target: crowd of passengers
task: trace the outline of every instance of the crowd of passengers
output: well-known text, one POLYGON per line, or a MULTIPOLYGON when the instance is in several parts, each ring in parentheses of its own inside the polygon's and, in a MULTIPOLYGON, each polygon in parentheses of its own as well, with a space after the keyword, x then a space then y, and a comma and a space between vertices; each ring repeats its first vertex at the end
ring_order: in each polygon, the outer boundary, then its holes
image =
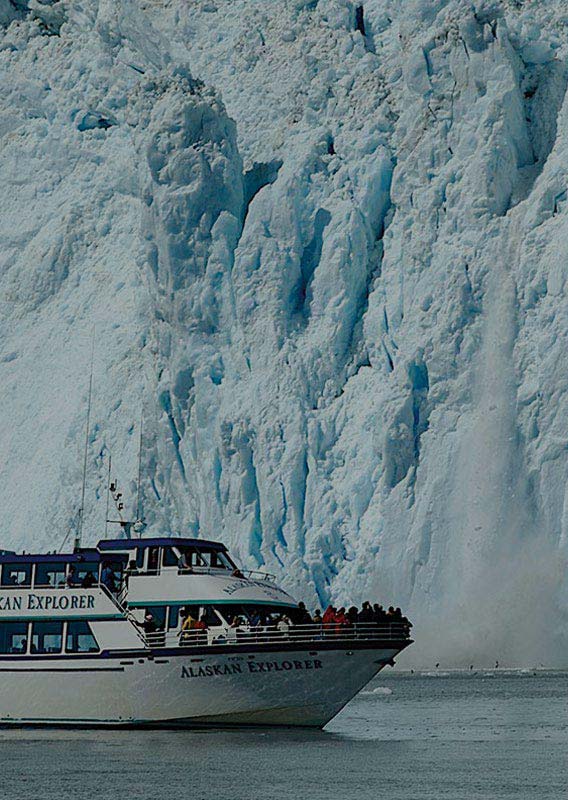
MULTIPOLYGON (((355 605, 348 608, 329 605, 323 613, 318 608, 311 615, 303 602, 298 603, 298 609, 292 609, 286 613, 264 612, 260 609, 254 610, 250 616, 240 615, 233 615, 228 627, 238 633, 253 632, 258 629, 269 631, 301 635, 304 629, 307 633, 323 632, 336 635, 355 625, 361 626, 358 630, 371 630, 378 625, 397 623, 401 625, 404 635, 409 636, 412 623, 402 614, 401 609, 390 606, 387 611, 378 603, 371 605, 370 601, 365 601, 359 610, 355 605), (312 626, 306 630, 300 626, 312 626)), ((181 643, 203 639, 210 626, 204 614, 194 618, 188 609, 183 608, 179 611, 182 622, 178 635, 181 643)), ((140 626, 146 634, 159 635, 163 630, 151 613, 147 613, 140 626)))

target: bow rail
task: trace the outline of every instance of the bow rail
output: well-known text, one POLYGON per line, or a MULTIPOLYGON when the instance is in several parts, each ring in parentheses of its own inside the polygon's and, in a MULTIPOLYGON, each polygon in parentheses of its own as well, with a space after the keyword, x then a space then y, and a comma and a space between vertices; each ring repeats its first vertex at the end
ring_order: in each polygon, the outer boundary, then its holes
POLYGON ((292 625, 284 627, 269 626, 226 628, 219 626, 203 630, 195 629, 178 632, 157 631, 143 635, 148 648, 173 647, 182 647, 187 648, 220 645, 248 645, 252 646, 264 644, 287 644, 294 643, 299 645, 312 644, 316 645, 322 642, 333 642, 339 644, 346 644, 358 642, 385 642, 410 640, 410 625, 399 622, 382 624, 370 623, 358 623, 340 626, 333 624, 327 626, 319 624, 303 625, 292 625))

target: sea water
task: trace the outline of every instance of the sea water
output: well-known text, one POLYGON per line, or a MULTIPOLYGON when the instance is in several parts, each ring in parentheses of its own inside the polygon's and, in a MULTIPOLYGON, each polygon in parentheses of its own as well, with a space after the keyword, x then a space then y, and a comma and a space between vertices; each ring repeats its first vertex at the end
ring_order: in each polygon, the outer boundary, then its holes
POLYGON ((568 800, 568 673, 528 671, 448 672, 439 671, 411 674, 383 673, 356 697, 324 731, 289 730, 106 731, 0 730, 0 798, 8 800, 108 800, 177 800, 318 800, 322 799, 387 800, 502 800, 568 800))

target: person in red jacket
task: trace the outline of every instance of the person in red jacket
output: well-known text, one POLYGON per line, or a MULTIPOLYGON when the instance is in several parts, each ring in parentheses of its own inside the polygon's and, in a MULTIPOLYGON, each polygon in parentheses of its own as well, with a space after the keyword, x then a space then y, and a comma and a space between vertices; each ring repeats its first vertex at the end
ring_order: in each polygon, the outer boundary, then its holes
POLYGON ((322 621, 324 630, 331 630, 334 626, 336 614, 336 610, 334 606, 329 605, 326 609, 323 615, 322 621))
POLYGON ((205 615, 201 615, 200 619, 194 623, 193 629, 197 632, 196 637, 198 643, 207 643, 207 634, 206 636, 207 627, 205 615))
POLYGON ((335 614, 335 630, 336 634, 341 634, 342 630, 346 627, 350 625, 349 620, 345 612, 345 608, 341 607, 335 614))

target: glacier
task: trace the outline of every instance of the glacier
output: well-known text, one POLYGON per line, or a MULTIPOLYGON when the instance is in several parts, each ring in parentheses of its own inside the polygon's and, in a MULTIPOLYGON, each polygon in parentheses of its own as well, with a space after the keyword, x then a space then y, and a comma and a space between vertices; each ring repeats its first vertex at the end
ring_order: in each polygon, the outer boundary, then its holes
POLYGON ((104 537, 109 456, 131 519, 141 510, 149 533, 171 532, 223 540, 245 566, 273 571, 289 590, 313 604, 374 599, 403 606, 416 621, 414 658, 426 663, 565 664, 568 603, 568 389, 566 280, 568 276, 568 13, 560 0, 264 0, 0 0, 0 432, 3 547, 56 549, 72 542, 80 506, 82 455, 92 345, 94 385, 83 532, 85 544, 104 537), (136 497, 140 446, 142 492, 136 497))

